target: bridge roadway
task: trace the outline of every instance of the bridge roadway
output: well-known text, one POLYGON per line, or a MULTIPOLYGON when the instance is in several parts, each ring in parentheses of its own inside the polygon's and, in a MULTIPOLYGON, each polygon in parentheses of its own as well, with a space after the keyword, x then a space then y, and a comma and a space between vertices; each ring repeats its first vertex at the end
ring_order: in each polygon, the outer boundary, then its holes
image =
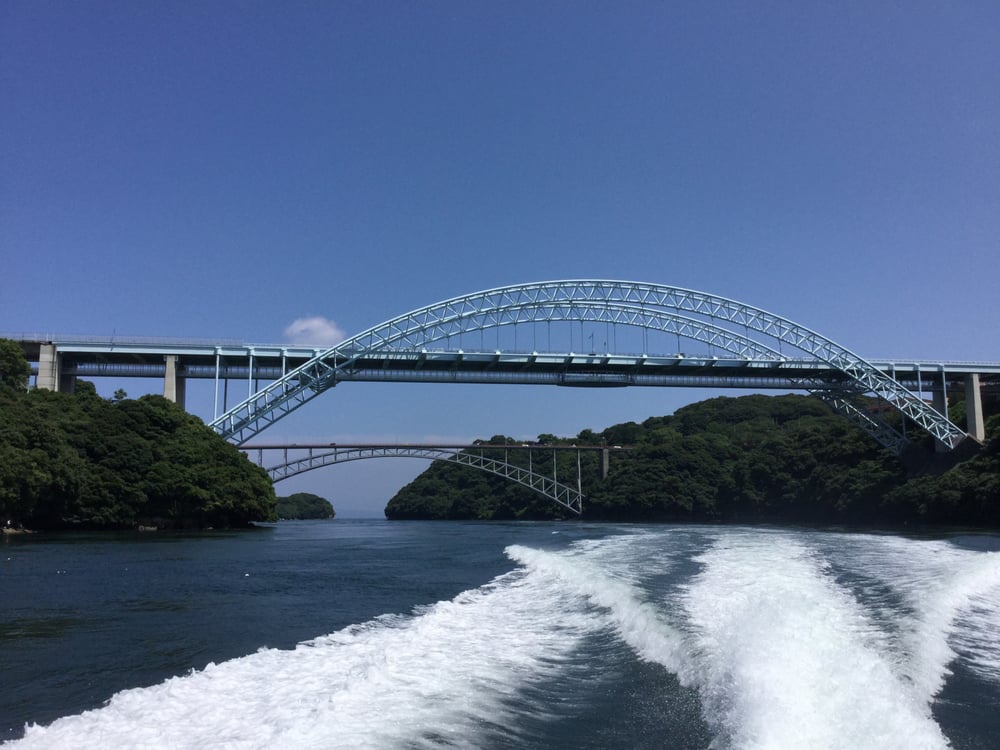
MULTIPOLYGON (((338 372, 338 381, 540 384, 587 387, 646 386, 703 387, 758 389, 798 389, 848 382, 843 372, 816 358, 753 359, 708 354, 651 356, 639 354, 423 350, 366 353, 338 372)), ((248 396, 258 381, 271 382, 326 350, 321 348, 205 342, 118 340, 31 336, 19 340, 41 387, 57 390, 70 390, 75 377, 165 378, 164 394, 182 403, 185 379, 247 382, 248 396)), ((867 361, 915 393, 964 390, 967 375, 978 375, 982 389, 1000 390, 1000 363, 873 359, 867 361)), ((354 353, 347 349, 337 356, 345 363, 354 353)))
POLYGON ((803 328, 797 350, 815 348, 824 355, 785 356, 777 349, 702 320, 690 332, 707 340, 689 339, 709 352, 698 356, 559 352, 473 351, 433 348, 429 345, 371 344, 368 332, 331 349, 205 342, 76 339, 33 336, 18 337, 35 373, 37 388, 71 391, 76 377, 164 377, 164 396, 184 406, 188 379, 214 380, 213 428, 235 443, 243 443, 273 421, 338 382, 363 381, 516 384, 540 384, 582 387, 648 386, 804 390, 821 398, 899 456, 908 444, 904 419, 902 432, 855 403, 851 396, 872 390, 934 435, 940 448, 951 451, 967 434, 982 442, 985 435, 981 401, 982 390, 995 391, 1000 385, 1000 364, 883 360, 865 361, 803 328), (962 392, 967 402, 967 433, 945 419, 948 394, 962 392), (230 409, 230 383, 246 381, 246 400, 235 394, 236 407, 230 409), (923 405, 925 392, 933 396, 933 408, 923 405))

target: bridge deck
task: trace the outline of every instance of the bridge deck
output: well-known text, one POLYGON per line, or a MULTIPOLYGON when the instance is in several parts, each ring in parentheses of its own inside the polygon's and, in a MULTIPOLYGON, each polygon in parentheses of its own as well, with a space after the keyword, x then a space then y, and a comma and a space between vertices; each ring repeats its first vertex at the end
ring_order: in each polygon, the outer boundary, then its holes
MULTIPOLYGON (((688 356, 678 353, 669 355, 422 350, 418 351, 392 351, 362 356, 338 376, 346 381, 509 383, 514 384, 551 384, 569 386, 694 385, 757 388, 801 388, 817 382, 832 384, 845 381, 843 372, 814 359, 741 359, 708 355, 688 356)), ((275 380, 325 349, 271 345, 225 344, 178 342, 125 342, 70 340, 54 338, 52 342, 30 339, 20 341, 29 361, 37 362, 42 343, 56 343, 61 359, 61 373, 81 377, 163 377, 166 369, 165 356, 177 356, 179 377, 197 379, 275 380)), ((985 387, 1000 388, 1000 363, 871 359, 871 364, 908 387, 931 386, 945 380, 950 386, 962 382, 967 374, 979 374, 985 387)), ((344 352, 342 362, 352 353, 344 352)))

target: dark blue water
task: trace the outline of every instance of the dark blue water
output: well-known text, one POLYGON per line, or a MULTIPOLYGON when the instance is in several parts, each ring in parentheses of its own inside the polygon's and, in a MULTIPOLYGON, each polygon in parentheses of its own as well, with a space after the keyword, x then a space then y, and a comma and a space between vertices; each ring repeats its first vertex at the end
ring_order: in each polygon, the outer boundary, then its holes
POLYGON ((778 529, 525 523, 421 523, 340 521, 287 523, 247 532, 5 536, 0 552, 0 736, 28 747, 473 747, 1000 748, 1000 537, 987 535, 930 539, 778 529))

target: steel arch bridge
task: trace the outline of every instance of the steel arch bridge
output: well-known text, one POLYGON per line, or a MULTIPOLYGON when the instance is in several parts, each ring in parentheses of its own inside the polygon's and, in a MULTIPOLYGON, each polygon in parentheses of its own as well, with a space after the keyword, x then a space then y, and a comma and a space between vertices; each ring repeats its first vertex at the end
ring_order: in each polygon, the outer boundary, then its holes
POLYGON ((896 454, 902 454, 908 438, 879 417, 868 414, 854 404, 854 396, 869 394, 889 403, 949 450, 954 449, 967 434, 903 385, 850 350, 793 321, 742 302, 703 292, 653 283, 601 280, 564 280, 506 286, 451 298, 395 317, 322 352, 281 376, 214 420, 210 425, 227 440, 241 445, 273 423, 342 381, 349 381, 365 361, 374 358, 418 361, 432 345, 495 329, 514 328, 526 324, 581 324, 581 347, 584 323, 601 323, 641 331, 645 353, 648 333, 667 333, 716 348, 739 358, 782 364, 791 355, 823 365, 832 375, 803 376, 795 385, 823 399, 896 454))
POLYGON ((609 451, 605 446, 533 446, 485 444, 474 446, 391 445, 387 444, 347 445, 332 445, 273 446, 265 445, 243 446, 243 450, 250 454, 256 452, 258 465, 263 466, 274 483, 322 467, 358 460, 398 457, 445 461, 474 468, 515 482, 542 495, 578 515, 582 514, 582 504, 585 497, 582 488, 580 457, 582 451, 609 451), (576 488, 558 480, 556 452, 572 451, 576 453, 576 488), (532 452, 552 452, 552 476, 535 472, 531 460, 532 452), (527 468, 510 463, 509 451, 527 452, 529 462, 527 468), (272 466, 265 466, 264 453, 280 452, 280 456, 272 466), (503 458, 488 455, 503 450, 503 458), (290 456, 289 451, 299 454, 290 456))

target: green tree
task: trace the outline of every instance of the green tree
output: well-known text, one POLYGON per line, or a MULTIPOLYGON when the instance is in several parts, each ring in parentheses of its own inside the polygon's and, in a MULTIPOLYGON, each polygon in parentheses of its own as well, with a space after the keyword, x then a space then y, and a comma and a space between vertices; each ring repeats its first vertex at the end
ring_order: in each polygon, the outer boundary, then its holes
POLYGON ((192 415, 158 395, 112 402, 99 397, 91 383, 78 381, 75 395, 41 390, 25 391, 0 385, 0 516, 31 528, 130 528, 138 524, 179 527, 240 526, 255 520, 273 520, 275 499, 273 488, 265 472, 192 415))
POLYGON ((0 387, 18 390, 24 390, 27 386, 30 375, 30 366, 25 357, 20 344, 8 339, 0 339, 0 387))
POLYGON ((310 493, 300 492, 277 499, 276 513, 279 520, 302 519, 331 519, 335 517, 335 512, 331 503, 323 497, 310 493))

